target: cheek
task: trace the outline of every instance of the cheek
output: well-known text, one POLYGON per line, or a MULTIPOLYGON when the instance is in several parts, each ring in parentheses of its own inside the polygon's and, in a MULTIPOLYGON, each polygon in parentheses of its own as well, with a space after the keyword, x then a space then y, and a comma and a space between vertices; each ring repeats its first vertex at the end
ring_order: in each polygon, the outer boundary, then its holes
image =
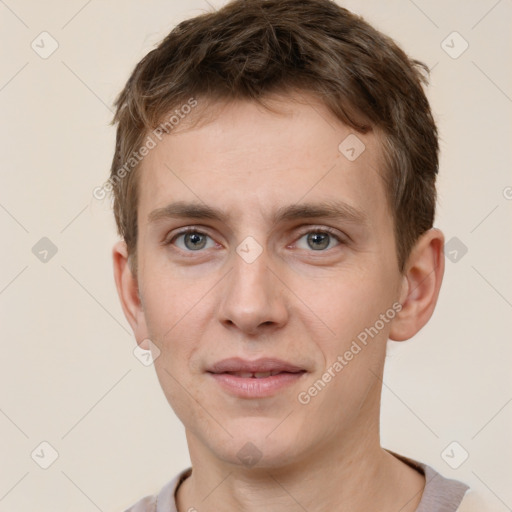
POLYGON ((213 314, 213 294, 208 293, 211 288, 210 282, 203 282, 199 280, 192 280, 170 273, 156 273, 151 276, 147 275, 144 284, 144 315, 150 338, 160 349, 159 365, 155 361, 155 366, 158 371, 158 365, 163 372, 165 368, 174 375, 181 375, 182 381, 189 372, 196 373, 199 369, 193 354, 198 350, 207 331, 205 326, 213 314))
MULTIPOLYGON (((178 361, 186 361, 190 356, 189 352, 194 345, 184 336, 193 334, 188 330, 184 329, 191 310, 190 304, 191 300, 175 280, 162 279, 146 279, 143 293, 144 301, 144 315, 149 337, 161 352, 155 362, 155 369, 161 378, 172 381, 169 375, 165 375, 166 370, 172 376, 178 377, 177 373, 183 370, 183 364, 179 365, 178 361)), ((168 382, 166 386, 173 383, 168 382)))
POLYGON ((161 386, 168 402, 179 418, 187 424, 194 423, 194 418, 198 412, 190 396, 194 396, 199 401, 201 397, 201 389, 197 381, 194 377, 199 370, 198 364, 194 365, 195 355, 200 345, 203 330, 200 316, 208 305, 206 300, 200 301, 202 294, 189 288, 183 289, 179 280, 166 278, 153 281, 151 285, 146 287, 148 299, 145 304, 145 318, 150 337, 160 351, 158 358, 154 361, 155 370, 161 386))
POLYGON ((311 316, 310 327, 320 334, 319 330, 323 331, 321 338, 331 348, 337 350, 341 349, 367 327, 373 325, 380 315, 390 307, 394 297, 390 292, 391 288, 384 278, 357 270, 352 272, 348 271, 327 277, 321 281, 299 280, 293 286, 305 304, 304 314, 311 316))
POLYGON ((187 279, 169 265, 162 262, 160 257, 145 257, 145 271, 141 278, 145 318, 149 329, 156 338, 164 338, 178 327, 180 323, 194 307, 203 295, 201 282, 187 279))

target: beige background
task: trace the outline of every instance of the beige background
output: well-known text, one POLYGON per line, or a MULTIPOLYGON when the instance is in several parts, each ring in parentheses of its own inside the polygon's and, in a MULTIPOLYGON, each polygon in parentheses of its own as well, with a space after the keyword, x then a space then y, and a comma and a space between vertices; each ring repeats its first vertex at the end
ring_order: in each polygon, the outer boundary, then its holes
MULTIPOLYGON (((0 0, 1 66, 0 70, 1 150, 0 226, 2 237, 0 276, 0 320, 2 340, 0 363, 0 512, 28 511, 119 512, 145 494, 154 493, 189 462, 183 429, 166 402, 152 367, 145 367, 132 353, 136 345, 122 314, 113 283, 110 251, 116 236, 109 203, 92 198, 92 190, 106 180, 114 143, 114 130, 110 126, 112 102, 136 63, 180 20, 210 8, 206 0, 100 1, 0 0), (44 262, 31 250, 42 237, 49 238, 59 251, 44 262), (38 466, 52 459, 46 441, 58 452, 58 459, 46 470, 38 466), (32 40, 39 53, 51 50, 52 37, 59 48, 45 60, 31 48, 32 40)), ((383 446, 430 464, 447 476, 465 481, 477 490, 485 511, 511 511, 512 410, 511 361, 512 257, 511 219, 512 215, 511 134, 512 87, 510 23, 512 12, 511 0, 452 0, 339 1, 396 39, 410 54, 434 67, 429 95, 443 138, 437 226, 466 246, 468 251, 455 262, 448 261, 444 287, 433 320, 413 341, 390 345, 383 395, 382 434, 383 446), (470 456, 458 469, 452 469, 440 454, 455 440, 470 456), (470 47, 457 58, 450 57, 462 49, 466 40, 470 47)), ((450 462, 461 457, 461 448, 455 446, 450 462)))

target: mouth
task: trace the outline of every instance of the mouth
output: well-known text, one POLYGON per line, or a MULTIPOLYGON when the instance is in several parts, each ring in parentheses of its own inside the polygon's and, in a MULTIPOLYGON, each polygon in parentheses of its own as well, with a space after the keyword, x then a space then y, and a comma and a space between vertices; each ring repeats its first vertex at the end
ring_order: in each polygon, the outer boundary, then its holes
POLYGON ((277 371, 255 372, 246 372, 242 371, 236 372, 229 372, 213 373, 217 375, 223 374, 232 375, 241 378, 245 378, 262 379, 281 374, 296 374, 305 372, 305 370, 295 372, 281 371, 277 371))
POLYGON ((208 373, 218 374, 225 373, 234 374, 238 374, 247 378, 260 375, 264 377, 270 376, 268 374, 273 375, 284 372, 291 373, 303 372, 307 369, 280 359, 267 357, 254 360, 247 360, 236 357, 222 360, 207 368, 208 373))
POLYGON ((251 361, 235 358, 219 361, 206 371, 219 385, 224 392, 239 398, 260 398, 269 397, 298 381, 308 371, 302 367, 277 359, 268 358, 251 361))

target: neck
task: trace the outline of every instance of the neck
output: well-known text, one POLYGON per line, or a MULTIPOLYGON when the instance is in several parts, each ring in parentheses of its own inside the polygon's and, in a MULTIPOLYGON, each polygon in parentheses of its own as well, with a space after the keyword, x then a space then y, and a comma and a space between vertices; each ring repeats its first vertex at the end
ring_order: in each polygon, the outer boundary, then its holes
MULTIPOLYGON (((295 510, 346 512, 363 512, 374 509, 378 503, 380 512, 414 512, 419 504, 425 481, 421 474, 381 448, 373 432, 366 430, 364 434, 314 447, 313 452, 285 467, 249 468, 221 461, 203 450, 191 449, 192 474, 180 487, 177 493, 178 512, 193 510, 208 512, 222 510, 228 512, 267 512, 271 504, 273 512, 295 510), (340 446, 336 451, 333 446, 340 446)), ((187 432, 190 449, 198 440, 187 432)))

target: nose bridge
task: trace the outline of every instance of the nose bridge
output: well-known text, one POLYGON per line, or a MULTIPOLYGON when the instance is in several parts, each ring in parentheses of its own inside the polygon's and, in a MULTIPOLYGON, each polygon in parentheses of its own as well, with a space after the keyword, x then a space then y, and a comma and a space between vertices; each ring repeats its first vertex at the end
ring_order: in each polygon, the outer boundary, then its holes
POLYGON ((268 267, 270 263, 268 253, 262 249, 258 251, 249 239, 240 244, 232 256, 232 269, 224 286, 220 310, 220 320, 223 324, 236 325, 239 329, 248 333, 253 333, 264 325, 282 325, 287 315, 284 295, 279 292, 279 284, 275 277, 268 267))

